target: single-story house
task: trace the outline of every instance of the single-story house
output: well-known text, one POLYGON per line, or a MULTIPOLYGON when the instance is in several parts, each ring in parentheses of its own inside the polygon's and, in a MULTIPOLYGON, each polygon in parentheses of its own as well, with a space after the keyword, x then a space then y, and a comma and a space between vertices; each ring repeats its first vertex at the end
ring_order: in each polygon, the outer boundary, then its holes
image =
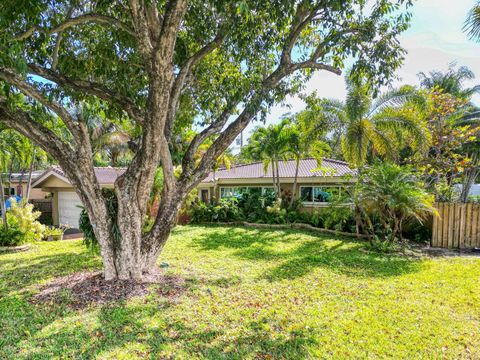
MULTIPOLYGON (((33 188, 40 189, 44 192, 52 194, 52 219, 54 225, 67 225, 73 228, 78 228, 79 224, 79 219, 82 208, 82 202, 76 193, 73 185, 68 179, 60 167, 54 166, 42 173, 32 184, 33 188)), ((102 167, 95 167, 95 173, 99 182, 102 187, 113 188, 114 182, 125 170, 124 168, 102 167)))
MULTIPOLYGON (((330 159, 324 159, 320 168, 315 159, 300 160, 296 190, 293 187, 295 172, 295 160, 281 161, 279 165, 279 171, 282 194, 301 199, 306 208, 325 206, 347 187, 355 181, 357 172, 349 167, 346 162, 330 159)), ((210 173, 198 186, 199 200, 206 202, 233 196, 243 189, 250 188, 256 188, 263 192, 273 190, 273 185, 271 165, 265 173, 263 162, 249 164, 235 166, 228 170, 225 169, 210 173)), ((78 229, 82 203, 73 186, 60 167, 54 166, 41 173, 32 184, 32 188, 52 195, 52 219, 54 225, 66 225, 78 229)), ((107 188, 113 188, 115 181, 125 170, 124 168, 102 167, 95 167, 95 173, 101 186, 107 188)))
MULTIPOLYGON (((26 193, 29 174, 27 171, 23 173, 13 173, 7 177, 7 181, 4 181, 4 197, 7 198, 13 196, 23 197, 26 193)), ((30 199, 33 200, 41 199, 45 199, 49 194, 42 191, 41 189, 32 187, 30 190, 30 199)), ((32 172, 32 185, 36 179, 44 173, 44 170, 37 170, 32 172)))
MULTIPOLYGON (((327 205, 348 186, 356 181, 357 171, 350 168, 346 162, 324 158, 320 166, 314 158, 300 160, 296 189, 294 189, 296 162, 292 160, 279 162, 279 170, 280 186, 282 195, 288 197, 292 196, 297 199, 301 199, 305 208, 320 207, 327 205)), ((199 200, 205 202, 213 201, 234 196, 247 188, 256 188, 263 192, 273 190, 272 168, 269 164, 267 171, 264 171, 264 164, 259 162, 243 165, 238 165, 231 168, 212 172, 199 184, 199 200)))

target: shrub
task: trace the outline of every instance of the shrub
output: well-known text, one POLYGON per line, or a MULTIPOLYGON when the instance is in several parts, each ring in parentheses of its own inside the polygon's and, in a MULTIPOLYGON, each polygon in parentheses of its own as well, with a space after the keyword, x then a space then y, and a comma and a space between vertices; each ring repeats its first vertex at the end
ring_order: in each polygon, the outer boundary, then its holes
POLYGON ((33 211, 33 204, 21 204, 17 203, 12 198, 11 203, 11 208, 6 212, 8 226, 8 230, 4 229, 3 223, 0 222, 0 245, 5 246, 15 246, 26 243, 43 240, 42 239, 46 230, 46 227, 36 220, 40 217, 41 213, 37 211, 33 211))
POLYGON ((245 216, 245 220, 251 222, 269 222, 268 220, 272 217, 276 217, 275 213, 270 216, 267 212, 267 207, 272 206, 277 199, 275 193, 271 192, 267 192, 264 194, 262 194, 260 189, 248 189, 241 193, 238 199, 238 206, 242 209, 245 216))
MULTIPOLYGON (((121 235, 117 224, 118 202, 115 193, 113 189, 103 188, 102 193, 106 200, 107 210, 112 223, 111 230, 112 235, 116 245, 118 247, 121 240, 121 235)), ((86 246, 95 252, 99 250, 99 246, 98 241, 95 236, 93 228, 91 224, 86 210, 82 209, 79 220, 79 228, 83 233, 83 241, 86 246)))
POLYGON ((0 246, 17 246, 22 244, 26 242, 25 239, 24 234, 17 228, 19 227, 11 226, 6 231, 3 227, 3 224, 0 223, 2 227, 0 230, 0 246))
POLYGON ((216 204, 206 204, 202 202, 199 202, 192 204, 191 217, 192 215, 192 222, 225 222, 239 220, 243 220, 243 214, 241 210, 238 205, 238 199, 234 198, 227 199, 222 199, 216 204))
POLYGON ((283 208, 282 207, 282 200, 280 199, 276 199, 271 206, 267 206, 266 208, 267 212, 266 221, 267 223, 271 223, 282 224, 286 222, 287 209, 283 208))
POLYGON ((410 168, 386 163, 378 163, 368 168, 360 177, 353 195, 355 203, 362 215, 362 229, 370 235, 393 242, 402 239, 403 226, 406 222, 415 220, 421 222, 436 212, 434 205, 434 197, 426 192, 424 188, 410 168))
POLYGON ((468 198, 468 202, 476 204, 480 204, 480 195, 470 195, 468 198))
POLYGON ((319 215, 324 228, 334 230, 348 232, 355 232, 355 218, 353 209, 349 206, 343 206, 331 205, 331 206, 324 208, 319 211, 319 215))

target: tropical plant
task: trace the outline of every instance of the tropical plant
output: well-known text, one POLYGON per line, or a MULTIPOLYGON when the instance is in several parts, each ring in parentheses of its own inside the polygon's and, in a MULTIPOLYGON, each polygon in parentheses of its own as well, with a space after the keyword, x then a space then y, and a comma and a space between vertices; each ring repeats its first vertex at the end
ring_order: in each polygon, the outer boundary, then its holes
POLYGON ((427 193, 418 178, 410 168, 384 162, 369 166, 359 178, 353 197, 355 204, 362 214, 361 228, 372 238, 380 237, 391 243, 402 239, 403 227, 406 221, 413 219, 422 222, 427 216, 437 214, 434 204, 434 196, 427 193), (381 228, 375 227, 376 219, 381 228))
POLYGON ((293 121, 286 127, 284 136, 286 144, 285 152, 285 156, 295 160, 295 171, 293 187, 294 192, 290 199, 289 206, 293 207, 296 196, 295 191, 297 190, 297 186, 300 161, 305 158, 312 157, 317 160, 318 167, 320 167, 324 156, 330 151, 330 147, 323 139, 327 130, 319 126, 315 121, 311 121, 311 110, 305 110, 295 115, 293 121))
POLYGON ((478 151, 480 127, 468 125, 460 125, 459 119, 463 119, 466 100, 440 90, 436 89, 425 94, 425 104, 424 111, 417 114, 425 120, 431 139, 426 151, 417 153, 409 157, 407 162, 413 165, 424 174, 424 180, 428 190, 434 194, 439 201, 453 201, 458 199, 456 188, 452 186, 465 179, 465 191, 469 191, 471 184, 468 180, 469 176, 474 176, 476 168, 476 158, 478 151))
POLYGON ((45 226, 37 221, 41 214, 40 212, 34 210, 33 204, 23 203, 18 203, 13 199, 11 199, 11 207, 6 213, 6 217, 8 224, 8 229, 4 228, 2 237, 3 239, 4 245, 18 245, 22 243, 28 243, 42 240, 43 237, 46 230, 45 226), (11 240, 6 239, 7 236, 12 236, 11 240))
POLYGON ((241 157, 245 159, 263 162, 264 172, 267 173, 269 169, 271 170, 273 186, 278 198, 281 194, 281 189, 279 169, 279 164, 281 160, 286 160, 290 150, 289 145, 292 145, 294 135, 292 130, 292 137, 286 129, 292 124, 289 119, 283 119, 277 124, 272 124, 267 127, 259 127, 255 128, 249 140, 247 145, 242 148, 241 157))
POLYGON ((376 154, 391 159, 396 157, 406 138, 414 148, 420 149, 428 144, 428 132, 424 123, 419 120, 412 109, 401 105, 419 99, 417 92, 409 86, 387 92, 374 99, 371 89, 365 84, 361 84, 347 80, 347 98, 345 102, 326 99, 322 101, 321 114, 318 116, 334 120, 343 125, 344 131, 341 140, 343 154, 346 160, 354 167, 362 167, 367 161, 370 155, 376 154))
POLYGON ((480 92, 480 85, 469 87, 465 87, 465 81, 467 81, 475 79, 475 75, 468 67, 464 66, 457 68, 456 63, 451 63, 447 71, 445 72, 435 70, 428 73, 420 72, 418 75, 422 87, 428 90, 433 91, 441 90, 442 92, 450 94, 460 99, 469 100, 475 94, 480 92))

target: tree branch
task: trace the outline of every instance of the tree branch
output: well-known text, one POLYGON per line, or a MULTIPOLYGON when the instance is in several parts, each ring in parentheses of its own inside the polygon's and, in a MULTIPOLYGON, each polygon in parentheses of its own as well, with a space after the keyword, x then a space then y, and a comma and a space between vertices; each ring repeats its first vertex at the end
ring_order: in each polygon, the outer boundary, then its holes
MULTIPOLYGON (((259 91, 253 95, 241 114, 237 118, 219 137, 207 151, 194 173, 193 182, 201 180, 203 173, 209 169, 213 163, 238 135, 248 124, 253 116, 257 113, 265 94, 269 92, 277 84, 285 77, 301 69, 310 69, 325 70, 340 75, 341 70, 333 66, 317 62, 318 58, 322 57, 323 42, 318 45, 309 60, 298 63, 291 63, 291 53, 296 42, 302 31, 314 18, 320 8, 320 5, 310 11, 306 10, 302 3, 300 3, 291 26, 286 45, 282 51, 280 63, 275 71, 263 81, 259 91)), ((225 125, 232 113, 239 102, 227 108, 215 122, 194 137, 182 161, 182 165, 184 170, 182 174, 182 180, 191 179, 194 155, 200 145, 210 136, 220 131, 225 125)))
POLYGON ((166 5, 165 14, 162 23, 162 27, 154 50, 157 60, 171 62, 173 58, 175 44, 177 36, 176 36, 187 7, 187 0, 169 0, 166 5))
POLYGON ((78 137, 78 127, 73 118, 63 106, 57 102, 49 99, 43 95, 40 91, 33 86, 28 83, 24 80, 20 79, 14 72, 9 69, 4 68, 0 68, 0 78, 16 87, 23 93, 27 96, 37 101, 45 106, 58 115, 63 121, 76 140, 78 137))
POLYGON ((55 158, 59 160, 70 161, 75 158, 75 154, 70 145, 65 143, 51 130, 32 119, 30 115, 25 111, 18 109, 12 111, 9 107, 7 100, 4 98, 0 98, 0 122, 13 129, 35 142, 43 149, 55 158))
POLYGON ((82 80, 75 80, 59 74, 58 72, 33 64, 29 64, 28 67, 34 73, 61 86, 70 88, 74 90, 91 94, 103 100, 108 101, 119 106, 123 110, 135 121, 140 124, 142 124, 144 115, 142 110, 138 107, 127 97, 112 91, 100 84, 94 82, 82 80))
POLYGON ((99 14, 89 13, 91 14, 86 14, 73 18, 71 18, 60 24, 56 26, 49 29, 37 26, 36 25, 24 32, 15 36, 15 39, 20 41, 25 40, 31 36, 37 31, 45 34, 49 36, 55 33, 62 32, 71 27, 83 24, 90 23, 96 23, 101 24, 112 25, 120 29, 133 36, 135 36, 134 31, 130 27, 130 26, 113 17, 99 14))
POLYGON ((227 32, 222 29, 221 28, 216 37, 197 52, 186 60, 175 80, 171 93, 171 96, 165 130, 165 136, 170 142, 175 117, 178 107, 180 96, 187 80, 191 73, 193 68, 209 54, 219 47, 225 38, 227 32))
POLYGON ((132 21, 134 28, 135 36, 139 44, 139 50, 143 55, 145 57, 149 57, 151 52, 153 48, 152 41, 150 37, 150 33, 148 21, 146 13, 146 6, 143 0, 129 0, 130 10, 132 21))
MULTIPOLYGON (((57 37, 55 43, 54 49, 52 55, 52 60, 51 69, 55 71, 57 67, 58 61, 58 55, 63 37, 63 31, 61 31, 57 33, 57 37)), ((67 11, 66 18, 70 19, 73 13, 74 7, 72 6, 71 5, 67 11)))
POLYGON ((281 59, 282 64, 291 64, 291 54, 294 47, 302 31, 309 25, 312 20, 317 14, 318 9, 320 8, 320 5, 309 11, 305 8, 302 7, 302 4, 299 4, 297 12, 291 25, 289 35, 287 38, 286 46, 284 48, 282 52, 281 59))

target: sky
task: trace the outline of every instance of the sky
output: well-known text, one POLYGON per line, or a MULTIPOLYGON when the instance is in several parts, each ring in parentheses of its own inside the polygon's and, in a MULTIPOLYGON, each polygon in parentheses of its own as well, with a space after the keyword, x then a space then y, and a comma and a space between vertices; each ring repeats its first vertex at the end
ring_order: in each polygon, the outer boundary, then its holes
MULTIPOLYGON (((477 0, 416 0, 411 11, 413 15, 410 28, 400 36, 400 42, 407 52, 403 66, 396 72, 401 81, 396 81, 393 85, 407 84, 418 85, 419 81, 417 76, 418 72, 428 72, 432 70, 447 70, 450 63, 455 62, 460 66, 465 64, 476 74, 477 79, 465 85, 480 84, 480 43, 476 43, 468 39, 462 31, 462 27, 469 11, 477 0)), ((308 94, 314 91, 321 97, 344 99, 346 94, 344 78, 327 72, 318 72, 307 84, 303 92, 308 94)), ((267 118, 267 124, 277 122, 283 114, 290 112, 294 113, 305 109, 305 104, 297 97, 290 97, 286 101, 290 108, 278 105, 272 108, 267 118)), ((245 138, 252 128, 260 123, 255 122, 246 129, 245 138)), ((473 99, 480 106, 480 95, 473 99)))

